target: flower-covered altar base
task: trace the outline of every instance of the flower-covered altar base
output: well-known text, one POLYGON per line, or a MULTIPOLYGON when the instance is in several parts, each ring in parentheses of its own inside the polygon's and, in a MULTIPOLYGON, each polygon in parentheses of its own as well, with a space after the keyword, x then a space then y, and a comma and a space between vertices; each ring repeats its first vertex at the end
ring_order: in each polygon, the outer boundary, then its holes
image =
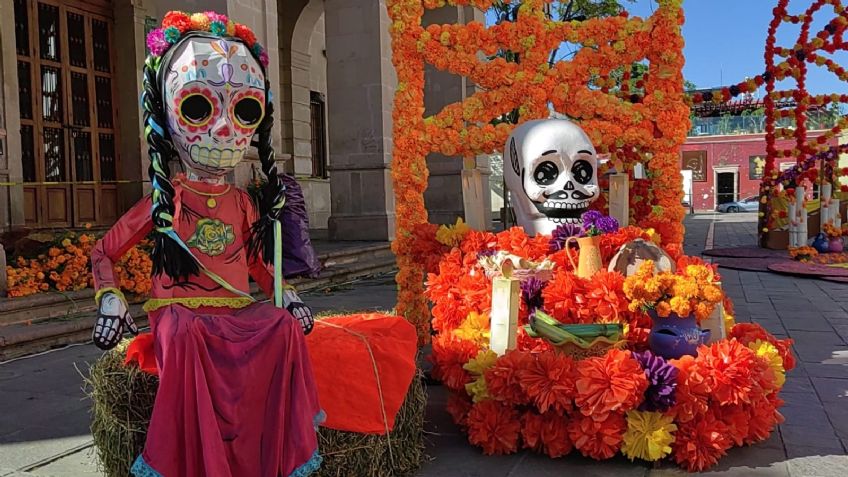
POLYGON ((678 247, 663 247, 654 231, 628 227, 596 237, 603 267, 588 278, 578 277, 581 251, 567 238, 587 232, 566 224, 549 236, 528 237, 519 227, 495 234, 470 230, 461 224, 451 227, 421 226, 415 230, 418 257, 428 268, 427 296, 433 304, 433 375, 451 391, 446 409, 475 446, 487 454, 510 454, 526 448, 556 458, 575 452, 601 461, 620 453, 633 460, 655 461, 668 458, 689 471, 701 471, 714 465, 731 447, 749 445, 766 439, 781 421, 779 392, 785 381, 785 372, 795 367, 789 340, 778 340, 758 325, 733 322, 731 302, 722 294, 717 270, 696 257, 683 256, 678 247), (492 350, 498 331, 491 325, 493 281, 518 281, 520 292, 514 347, 499 356, 492 350), (633 264, 633 243, 641 251, 652 245, 669 263, 640 260, 633 264), (679 354, 675 340, 688 340, 696 354, 665 359, 679 354), (687 331, 680 316, 688 316, 701 327, 687 331), (657 325, 671 319, 671 331, 657 325), (720 323, 708 332, 708 321, 720 323))

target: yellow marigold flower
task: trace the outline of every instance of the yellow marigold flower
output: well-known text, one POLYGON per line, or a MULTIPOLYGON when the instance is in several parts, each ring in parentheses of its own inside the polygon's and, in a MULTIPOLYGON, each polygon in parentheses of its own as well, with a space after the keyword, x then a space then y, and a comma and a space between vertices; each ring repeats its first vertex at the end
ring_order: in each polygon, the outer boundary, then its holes
POLYGON ((477 379, 472 382, 465 385, 466 391, 471 397, 473 402, 475 403, 486 400, 490 398, 486 382, 485 377, 481 375, 477 379))
POLYGON ((460 326, 453 331, 455 337, 475 342, 477 344, 483 346, 488 346, 490 337, 490 318, 488 313, 483 313, 471 312, 466 318, 460 326))
POLYGON ((662 301, 657 303, 655 309, 659 317, 665 318, 669 316, 672 310, 668 302, 662 301))
POLYGON ((702 289, 703 297, 708 301, 716 303, 722 300, 722 292, 717 286, 713 285, 707 285, 702 289))
POLYGON ((462 218, 458 218, 454 226, 447 226, 443 225, 437 230, 436 237, 437 241, 445 245, 452 247, 459 245, 464 238, 472 229, 466 224, 465 224, 462 218))
POLYGON ((673 418, 658 412, 630 411, 627 414, 627 423, 628 427, 623 437, 622 453, 631 460, 638 459, 649 461, 656 461, 669 455, 672 451, 671 445, 675 440, 674 432, 678 429, 673 422, 673 418))
POLYGON ((494 365, 498 358, 498 355, 493 351, 488 349, 486 350, 481 350, 476 357, 467 362, 462 368, 475 375, 483 375, 488 369, 494 365))
POLYGON ((777 348, 772 344, 766 341, 757 340, 748 344, 749 348, 754 351, 757 356, 767 362, 771 370, 774 374, 777 387, 774 391, 783 387, 785 383, 785 371, 782 358, 777 348))

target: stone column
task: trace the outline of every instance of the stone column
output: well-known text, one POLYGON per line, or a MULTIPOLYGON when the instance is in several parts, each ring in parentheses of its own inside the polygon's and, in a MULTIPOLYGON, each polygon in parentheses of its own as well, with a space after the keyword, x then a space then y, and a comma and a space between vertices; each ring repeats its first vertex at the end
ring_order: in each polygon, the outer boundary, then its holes
MULTIPOLYGON (((487 155, 476 158, 449 157, 436 153, 428 155, 428 167, 430 171, 429 185, 425 195, 425 201, 429 214, 430 222, 440 224, 454 223, 459 216, 468 221, 473 212, 466 210, 466 202, 474 203, 476 199, 467 196, 472 191, 463 189, 463 175, 469 184, 482 180, 483 204, 475 204, 477 209, 483 207, 485 215, 482 227, 491 229, 491 197, 489 183, 490 170, 487 155)), ((426 65, 425 74, 425 116, 436 114, 446 105, 460 101, 472 95, 476 90, 475 85, 466 78, 435 69, 432 65, 426 65)), ((426 11, 423 20, 424 25, 466 23, 472 21, 484 21, 484 12, 469 7, 446 6, 438 9, 426 11)))
POLYGON ((329 221, 330 238, 334 240, 393 240, 395 232, 395 207, 390 171, 392 147, 392 104, 397 81, 391 61, 391 42, 389 32, 389 21, 384 0, 325 0, 326 28, 328 110, 332 214, 329 221))
MULTIPOLYGON (((0 0, 0 128, 3 132, 0 136, 0 143, 3 155, 0 155, 0 181, 19 183, 23 180, 21 153, 20 117, 14 20, 14 6, 12 0, 0 0)), ((23 188, 19 186, 7 187, 3 185, 0 189, 0 227, 7 229, 24 226, 23 188)))

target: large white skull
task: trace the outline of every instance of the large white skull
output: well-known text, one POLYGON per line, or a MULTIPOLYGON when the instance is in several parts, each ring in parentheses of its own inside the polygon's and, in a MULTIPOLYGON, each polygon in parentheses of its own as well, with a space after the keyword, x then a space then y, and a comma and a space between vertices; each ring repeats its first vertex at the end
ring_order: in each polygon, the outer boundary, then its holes
POLYGON ((531 120, 516 127, 508 140, 504 154, 504 175, 518 223, 529 234, 550 234, 559 225, 565 223, 581 224, 581 216, 599 195, 596 152, 588 137, 580 127, 569 121, 560 119, 531 120))
POLYGON ((181 160, 190 169, 207 175, 220 176, 229 172, 241 161, 264 114, 265 104, 265 78, 261 66, 241 42, 199 36, 190 38, 177 46, 164 73, 163 91, 169 130, 181 160))

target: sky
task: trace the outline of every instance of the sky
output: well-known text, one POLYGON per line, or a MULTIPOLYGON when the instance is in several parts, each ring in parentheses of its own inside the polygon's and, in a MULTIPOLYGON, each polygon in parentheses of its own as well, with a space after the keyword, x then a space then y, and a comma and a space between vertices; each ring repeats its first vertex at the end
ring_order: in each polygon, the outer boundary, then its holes
MULTIPOLYGON (((683 29, 686 63, 684 67, 684 77, 700 88, 709 88, 738 83, 749 77, 762 73, 765 66, 764 54, 765 42, 773 9, 777 4, 777 0, 684 0, 683 6, 686 19, 683 29)), ((813 65, 808 71, 807 90, 813 94, 848 93, 848 83, 840 81, 837 77, 823 68, 813 65)), ((782 23, 777 35, 778 45, 790 48, 795 44, 800 28, 797 24, 782 23)), ((623 1, 631 15, 648 16, 657 8, 656 0, 638 0, 631 2, 623 1)), ((826 20, 814 21, 810 36, 815 35, 833 15, 832 9, 823 9, 814 18, 825 18, 826 20)), ((811 4, 813 0, 789 0, 789 14, 801 13, 811 4)), ((842 52, 831 57, 842 65, 848 65, 848 53, 842 52)), ((794 84, 778 83, 778 89, 794 88, 794 84)))

